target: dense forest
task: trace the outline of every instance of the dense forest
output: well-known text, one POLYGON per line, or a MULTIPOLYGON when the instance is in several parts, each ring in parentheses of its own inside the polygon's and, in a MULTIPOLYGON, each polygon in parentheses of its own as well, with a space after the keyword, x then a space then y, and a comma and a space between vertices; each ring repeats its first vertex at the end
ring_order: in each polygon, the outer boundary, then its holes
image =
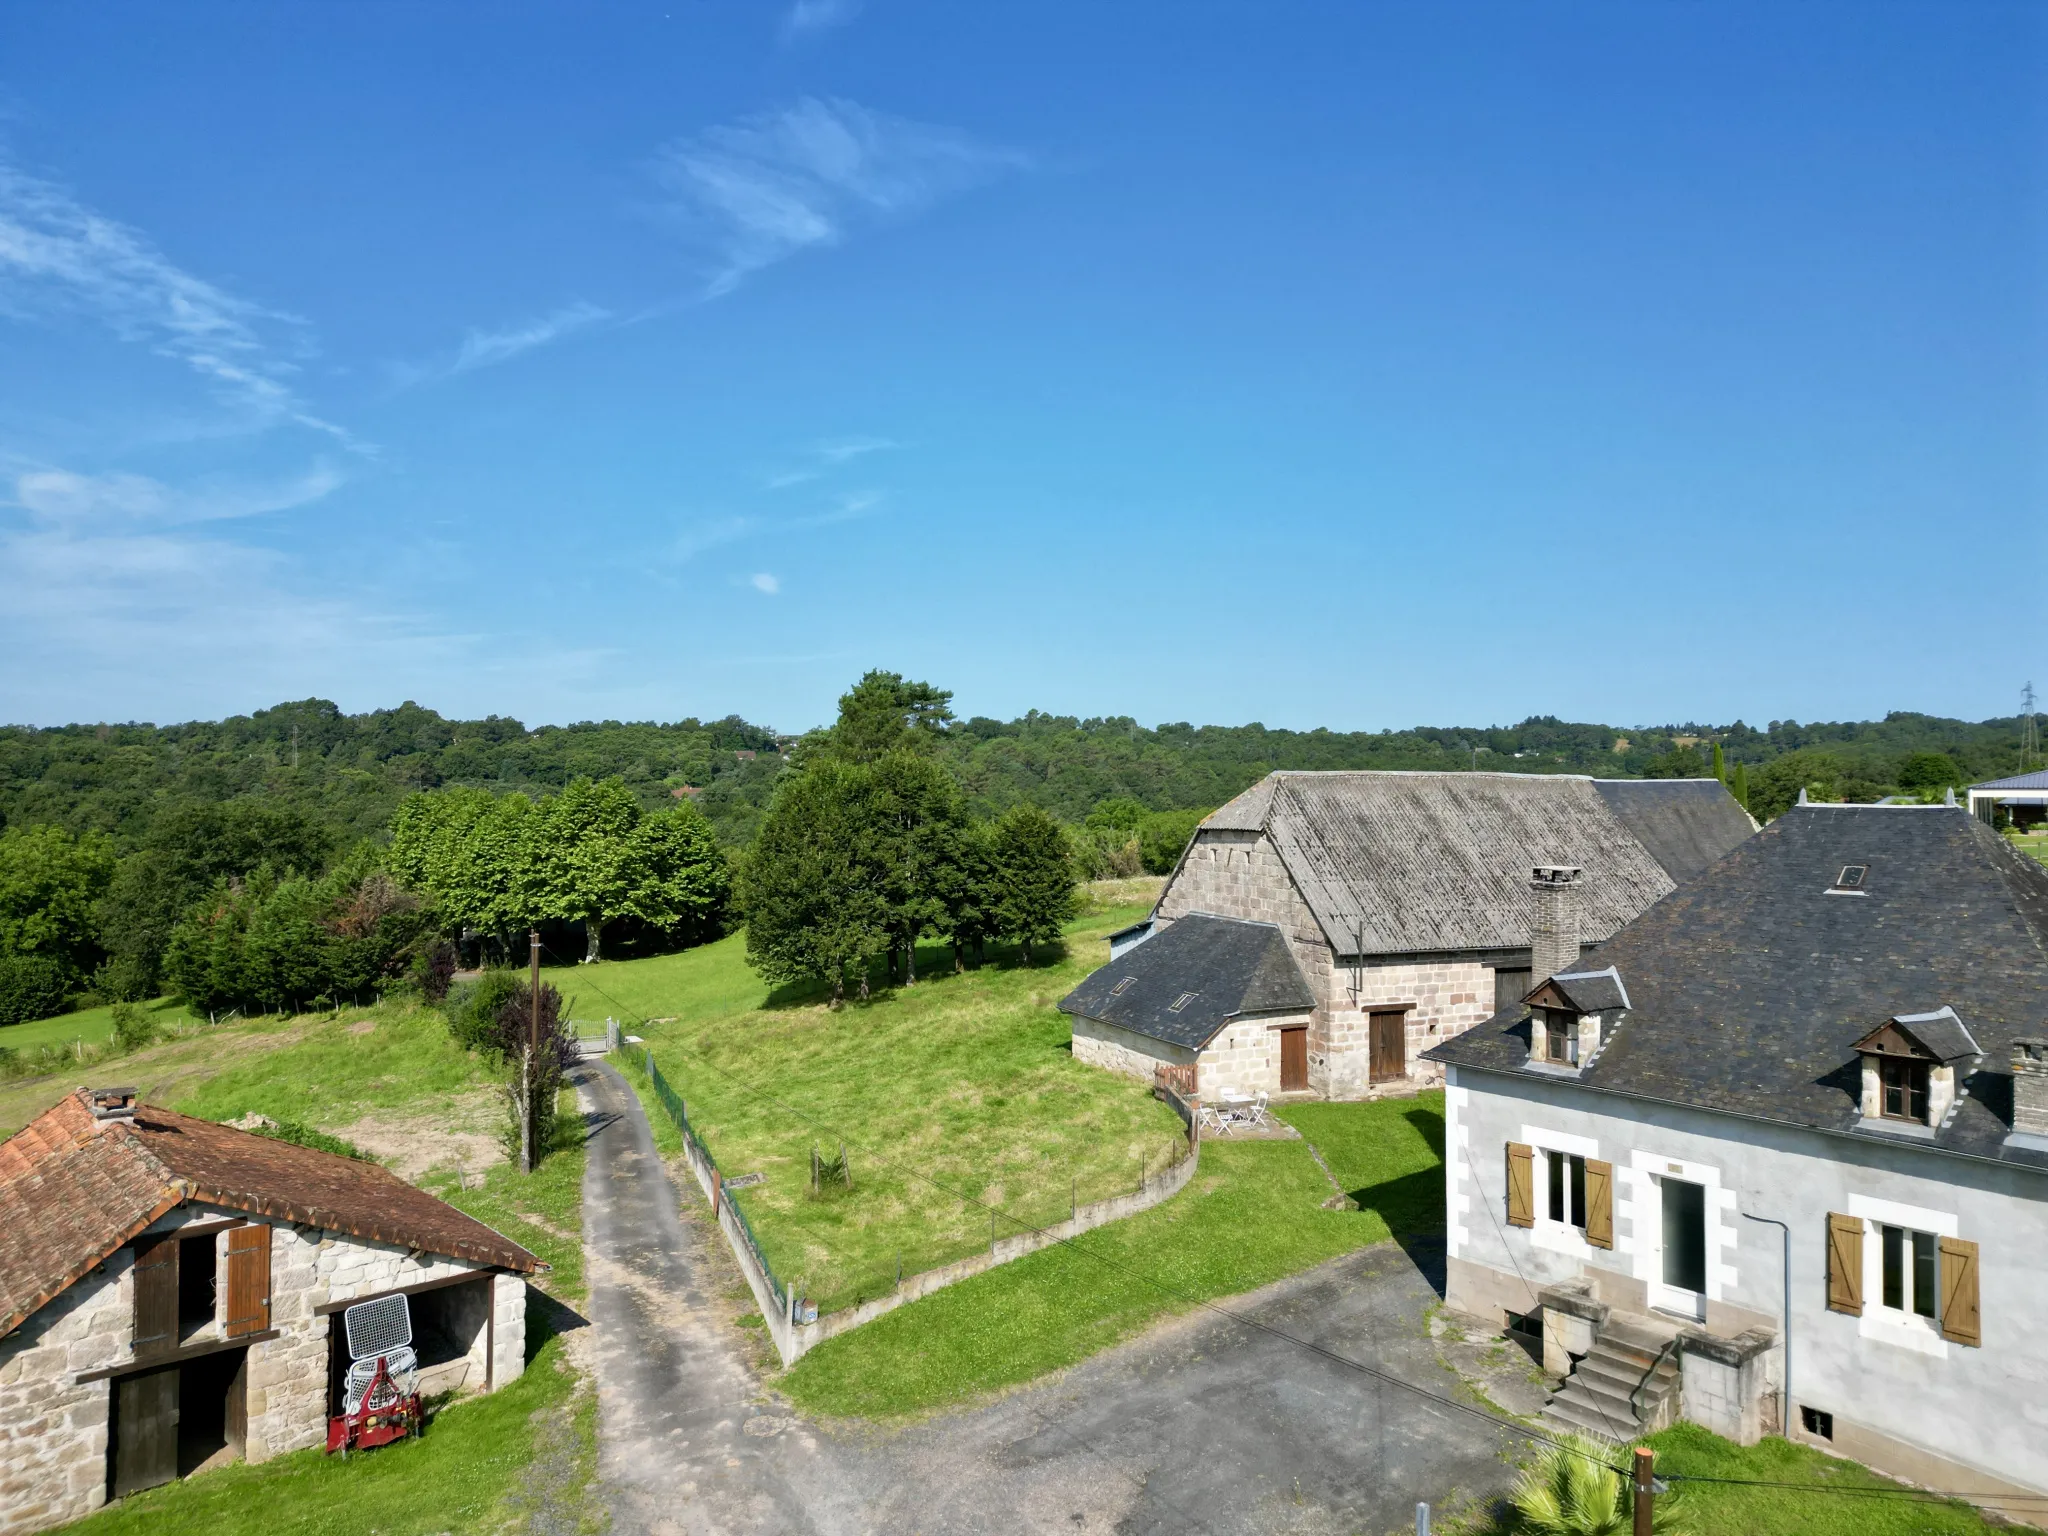
POLYGON ((109 998, 142 998, 165 986, 204 1008, 293 1006, 365 994, 402 980, 437 988, 458 959, 505 953, 530 923, 552 928, 550 944, 609 954, 697 941, 744 915, 755 928, 754 957, 770 974, 858 980, 878 954, 893 967, 920 933, 951 934, 958 950, 992 936, 1027 944, 1056 930, 1061 879, 1168 870, 1200 816, 1276 768, 1481 770, 1661 777, 1719 775, 1760 820, 1777 815, 1804 789, 1819 800, 1939 799, 1945 789, 2020 770, 2022 723, 1894 714, 1879 722, 1622 728, 1537 717, 1506 727, 1339 733, 1029 714, 1015 721, 954 717, 945 691, 876 671, 854 686, 834 726, 795 737, 738 718, 528 728, 506 717, 453 721, 415 704, 353 716, 313 699, 215 723, 0 728, 0 1019, 37 1017, 84 989, 109 998), (857 718, 866 700, 879 723, 866 746, 857 718), (1046 887, 1020 907, 1005 892, 1046 887))

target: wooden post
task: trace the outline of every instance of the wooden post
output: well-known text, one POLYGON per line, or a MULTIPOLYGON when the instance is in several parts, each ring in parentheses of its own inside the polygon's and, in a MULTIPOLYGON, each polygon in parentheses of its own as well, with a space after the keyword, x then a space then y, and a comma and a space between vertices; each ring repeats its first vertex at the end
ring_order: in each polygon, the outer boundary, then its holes
POLYGON ((1634 1481, 1633 1526, 1634 1536, 1652 1536, 1654 1504, 1654 1450, 1639 1446, 1634 1450, 1633 1461, 1634 1481))
POLYGON ((850 1192, 853 1188, 853 1182, 850 1169, 850 1163, 847 1158, 845 1142, 841 1140, 839 1144, 839 1153, 843 1182, 850 1192))

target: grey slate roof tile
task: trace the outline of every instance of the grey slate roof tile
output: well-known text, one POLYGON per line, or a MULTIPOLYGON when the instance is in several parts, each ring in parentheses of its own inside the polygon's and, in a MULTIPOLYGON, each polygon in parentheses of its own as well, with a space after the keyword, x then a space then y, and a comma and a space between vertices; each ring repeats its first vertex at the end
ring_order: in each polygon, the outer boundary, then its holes
MULTIPOLYGON (((1791 809, 1709 870, 1678 888, 1598 948, 1579 968, 1616 967, 1634 1005, 1581 1080, 1596 1088, 1822 1129, 1851 1130, 1858 1123, 1861 1068, 1855 1044, 1890 1019, 1954 1009, 1982 1055, 1965 1066, 1964 1099, 1930 1144, 1979 1156, 2048 1167, 2048 1158, 2005 1146, 2012 1104, 2011 1042, 2040 1035, 2048 1015, 2048 871, 1961 809, 1814 805, 1791 809), (1868 865, 1863 896, 1827 895, 1842 866, 1868 865)), ((1424 1053, 1453 1066, 1518 1072, 1527 1058, 1527 1011, 1517 1007, 1424 1053)))
POLYGON ((1309 1011, 1317 1002, 1279 929, 1271 924, 1191 913, 1093 973, 1057 1004, 1062 1011, 1113 1024, 1143 1035, 1198 1051, 1232 1019, 1245 1014, 1309 1011))

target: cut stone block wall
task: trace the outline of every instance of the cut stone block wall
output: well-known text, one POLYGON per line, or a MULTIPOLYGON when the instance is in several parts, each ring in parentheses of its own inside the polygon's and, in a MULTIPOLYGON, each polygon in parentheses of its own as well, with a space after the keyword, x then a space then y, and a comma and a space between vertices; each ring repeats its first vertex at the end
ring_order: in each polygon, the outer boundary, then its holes
POLYGON ((1155 1081, 1155 1069, 1159 1064, 1186 1065, 1197 1062, 1196 1053, 1189 1049, 1142 1035, 1102 1021, 1076 1016, 1072 1019, 1072 1047, 1075 1060, 1140 1079, 1149 1084, 1155 1081))
POLYGON ((132 1321, 132 1251, 124 1249, 31 1317, 0 1345, 0 1534, 17 1536, 81 1518, 104 1504, 110 1387, 106 1380, 78 1383, 76 1374, 104 1367, 126 1356, 132 1321))
POLYGON ((1224 1094, 1251 1095, 1262 1091, 1273 1097, 1281 1093, 1280 1026, 1311 1025, 1311 1013, 1290 1016, 1272 1016, 1240 1020, 1225 1027, 1202 1052, 1197 1072, 1197 1094, 1206 1101, 1224 1094))

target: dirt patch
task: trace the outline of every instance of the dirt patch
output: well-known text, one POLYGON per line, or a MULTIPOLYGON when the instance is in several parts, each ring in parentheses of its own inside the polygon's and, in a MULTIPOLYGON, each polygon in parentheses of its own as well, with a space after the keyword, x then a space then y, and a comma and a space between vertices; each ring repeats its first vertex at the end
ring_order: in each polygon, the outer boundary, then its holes
POLYGON ((467 1176, 476 1176, 508 1158, 500 1137, 504 1114, 501 1096, 495 1088, 481 1086, 445 1095, 430 1111, 378 1111, 347 1125, 321 1127, 370 1153, 403 1178, 416 1183, 420 1175, 437 1168, 459 1169, 467 1176))
POLYGON ((365 1019, 347 1026, 347 1033, 353 1036, 362 1036, 373 1032, 377 1027, 377 1021, 365 1019))

